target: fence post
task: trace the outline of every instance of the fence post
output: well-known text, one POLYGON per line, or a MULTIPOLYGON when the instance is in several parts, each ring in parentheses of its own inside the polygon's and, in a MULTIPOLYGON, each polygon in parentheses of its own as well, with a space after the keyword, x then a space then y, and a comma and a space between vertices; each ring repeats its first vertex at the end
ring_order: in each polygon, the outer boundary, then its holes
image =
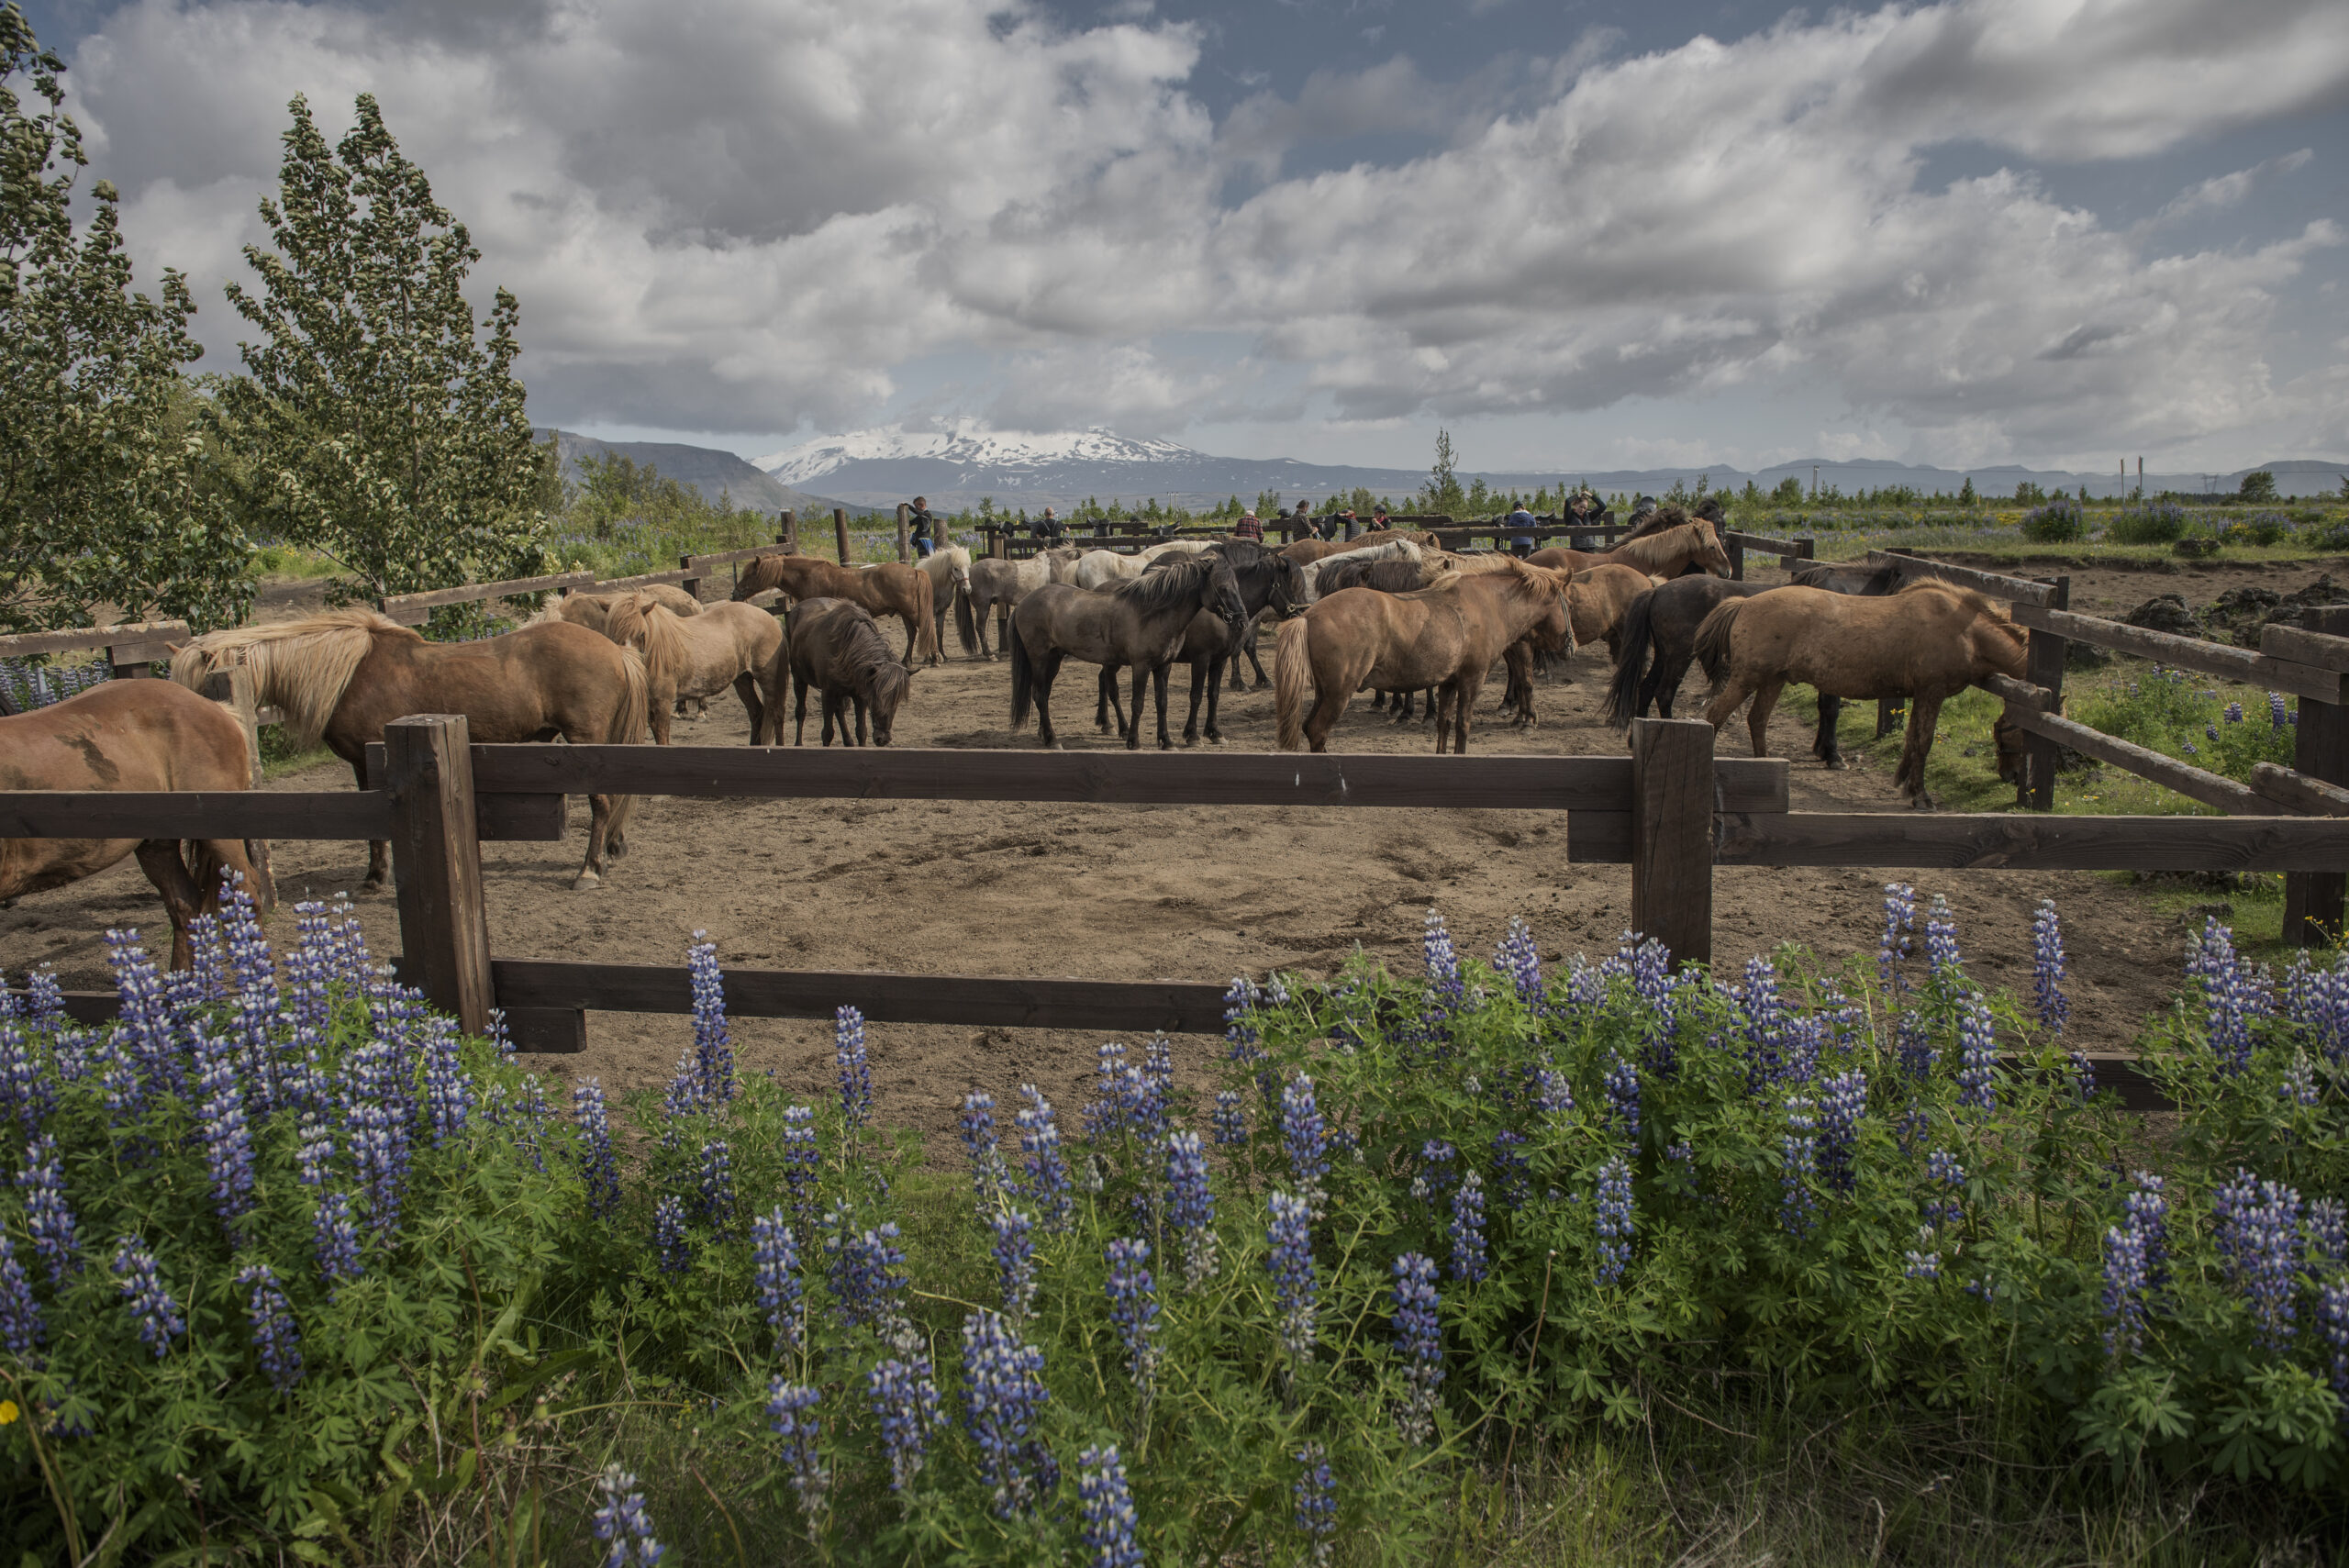
POLYGON ((789 553, 796 554, 800 552, 796 519, 796 510, 787 508, 780 512, 779 520, 781 530, 776 539, 776 543, 785 547, 789 553))
MULTIPOLYGON (((2287 873, 2282 938, 2288 945, 2321 947, 2339 938, 2343 929, 2344 893, 2349 878, 2338 873, 2287 873)), ((2335 784, 2349 784, 2349 718, 2341 706, 2302 695, 2297 708, 2294 767, 2300 773, 2335 784)), ((2329 635, 2349 636, 2349 606, 2327 606, 2305 611, 2307 629, 2329 635)))
POLYGON ((1700 719, 1636 719, 1631 725, 1631 926, 1635 931, 1665 944, 1675 965, 1710 962, 1715 787, 1713 726, 1700 719))
MULTIPOLYGON (((699 602, 701 596, 701 587, 702 578, 696 576, 685 579, 678 586, 699 602)), ((690 554, 680 554, 680 569, 688 572, 693 571, 695 557, 690 554)))
POLYGON ((1724 535, 1722 540, 1731 565, 1730 579, 1735 581, 1742 581, 1745 578, 1743 537, 1732 531, 1724 535))
MULTIPOLYGON (((2029 632, 2027 679, 2048 691, 2055 701, 2050 712, 2060 712, 2067 639, 2054 633, 2035 629, 2029 632)), ((2024 738, 2030 808, 2038 811, 2053 810, 2058 746, 2054 740, 2030 733, 2024 738)), ((2069 575, 2054 578, 2054 593, 2047 607, 2062 610, 2068 608, 2069 575)))
POLYGON ((843 566, 851 565, 850 548, 846 516, 844 508, 835 507, 833 512, 839 563, 843 566))
POLYGON ((896 509, 896 559, 900 563, 907 562, 908 557, 908 522, 909 504, 898 503, 896 509))
POLYGON ((396 719, 385 725, 385 788, 393 810, 392 839, 401 932, 403 977, 472 1033, 485 1032, 494 999, 466 719, 463 715, 419 715, 396 719))

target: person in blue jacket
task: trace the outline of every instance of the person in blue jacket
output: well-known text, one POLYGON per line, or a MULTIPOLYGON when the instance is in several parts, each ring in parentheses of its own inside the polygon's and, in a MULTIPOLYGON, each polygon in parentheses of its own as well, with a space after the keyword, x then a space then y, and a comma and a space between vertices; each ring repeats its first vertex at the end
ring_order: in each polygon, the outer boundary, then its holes
POLYGON ((1508 516, 1505 521, 1512 531, 1511 552, 1520 558, 1530 556, 1533 550, 1535 541, 1531 530, 1538 526, 1538 519, 1520 503, 1508 516))

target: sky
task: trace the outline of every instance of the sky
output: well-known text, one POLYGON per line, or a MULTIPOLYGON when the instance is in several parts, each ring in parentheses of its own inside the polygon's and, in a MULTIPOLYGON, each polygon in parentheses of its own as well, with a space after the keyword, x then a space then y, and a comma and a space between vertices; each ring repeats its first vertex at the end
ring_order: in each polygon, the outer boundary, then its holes
POLYGON ((256 242, 295 93, 338 135, 364 91, 484 253, 473 281, 518 295, 532 418, 609 439, 682 439, 756 455, 828 432, 963 418, 1010 431, 1102 427, 1234 456, 1419 467, 1446 427, 1467 470, 1566 470, 1876 457, 1958 465, 2232 471, 2263 459, 2349 457, 2349 13, 2341 0, 1963 0, 1843 11, 1668 0, 32 0, 27 13, 60 53, 96 177, 114 181, 142 279, 177 266, 195 288, 206 369, 234 371, 243 325, 221 294, 256 242))

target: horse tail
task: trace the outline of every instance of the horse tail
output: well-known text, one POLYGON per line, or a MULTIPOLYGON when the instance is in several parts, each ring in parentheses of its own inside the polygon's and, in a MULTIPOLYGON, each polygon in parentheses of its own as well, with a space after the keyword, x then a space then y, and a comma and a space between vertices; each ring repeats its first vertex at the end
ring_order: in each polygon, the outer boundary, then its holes
POLYGON ((943 657, 940 640, 939 617, 934 601, 934 588, 927 573, 918 573, 919 611, 917 620, 915 647, 918 654, 927 663, 941 662, 943 657))
POLYGON ((965 657, 975 657, 977 651, 976 619, 974 616, 970 585, 966 581, 957 581, 953 592, 953 606, 958 640, 965 657))
POLYGON ((1639 595, 1626 611, 1620 628, 1621 647, 1614 669, 1601 717, 1608 727, 1625 729, 1639 710, 1639 688, 1643 680, 1653 643, 1653 616, 1655 589, 1650 589, 1639 595))
MULTIPOLYGON (((606 738, 609 744, 644 744, 650 728, 649 673, 644 660, 634 649, 623 646, 616 649, 621 666, 622 687, 621 701, 612 716, 606 738)), ((624 829, 637 798, 631 795, 613 796, 609 832, 617 835, 624 829)))
POLYGON ((1308 617, 1297 617, 1281 623, 1276 633, 1275 683, 1278 745, 1282 751, 1297 751, 1302 746, 1305 711, 1312 689, 1308 617))
POLYGON ((1709 682, 1718 689, 1725 677, 1731 649, 1731 639, 1737 616, 1752 601, 1744 598, 1731 598, 1717 606, 1699 625, 1693 642, 1694 655, 1701 664, 1709 682))
POLYGON ((1016 731, 1025 728, 1033 697, 1034 672, 1015 610, 1007 639, 1009 644, 1011 673, 1011 698, 1010 727, 1016 731))

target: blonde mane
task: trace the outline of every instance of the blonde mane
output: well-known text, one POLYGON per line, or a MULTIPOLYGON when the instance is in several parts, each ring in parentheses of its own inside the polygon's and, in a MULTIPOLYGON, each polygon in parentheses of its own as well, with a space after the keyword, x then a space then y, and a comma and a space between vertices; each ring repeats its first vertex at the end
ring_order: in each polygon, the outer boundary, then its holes
POLYGON ((655 693, 672 690, 688 664, 690 656, 682 619, 651 595, 640 592, 622 595, 612 602, 605 633, 613 642, 641 652, 651 688, 655 693))
POLYGON ((1978 614, 1998 623, 2011 624, 2011 614, 1985 593, 1938 578, 1920 577, 1904 584, 1897 592, 1896 596, 1920 592, 1932 592, 1954 596, 1978 614))
POLYGON ((348 607, 286 621, 237 628, 204 634, 173 651, 172 678, 177 684, 200 693, 209 676, 240 663, 251 673, 256 703, 281 707, 287 740, 299 750, 316 745, 359 668, 381 635, 423 642, 420 634, 365 607, 348 607))
POLYGON ((1719 547, 1719 537, 1709 521, 1698 520, 1678 524, 1651 534, 1624 539, 1608 553, 1615 563, 1633 565, 1653 573, 1687 550, 1700 550, 1708 544, 1719 547))

